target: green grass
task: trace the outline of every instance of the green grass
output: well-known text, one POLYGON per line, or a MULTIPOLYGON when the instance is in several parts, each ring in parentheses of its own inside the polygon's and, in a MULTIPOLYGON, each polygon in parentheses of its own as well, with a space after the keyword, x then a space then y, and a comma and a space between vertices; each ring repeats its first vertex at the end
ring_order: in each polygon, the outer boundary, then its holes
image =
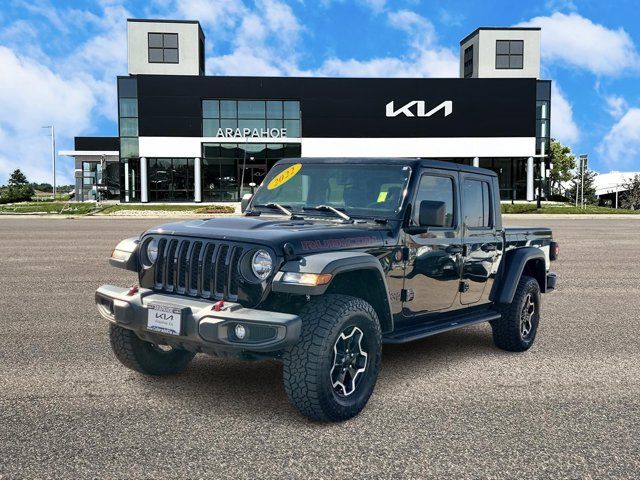
POLYGON ((10 205, 0 205, 0 214, 31 214, 35 213, 54 214, 77 215, 85 215, 95 209, 95 203, 57 202, 24 202, 10 205))
POLYGON ((570 205, 544 205, 539 209, 536 208, 536 203, 531 204, 502 204, 501 209, 502 213, 525 214, 640 214, 640 210, 635 210, 617 209, 605 207, 593 206, 585 206, 584 209, 570 205))
POLYGON ((200 213, 223 214, 234 213, 234 207, 226 205, 208 205, 204 206, 184 205, 140 204, 129 204, 127 205, 118 205, 108 206, 99 213, 104 214, 111 214, 120 211, 148 211, 171 212, 187 212, 200 213))
MULTIPOLYGON (((43 192, 35 190, 35 195, 31 198, 35 203, 36 201, 43 202, 52 202, 55 200, 51 197, 54 195, 50 192, 43 192)), ((64 202, 70 200, 70 194, 66 193, 57 193, 55 201, 60 201, 64 202)))

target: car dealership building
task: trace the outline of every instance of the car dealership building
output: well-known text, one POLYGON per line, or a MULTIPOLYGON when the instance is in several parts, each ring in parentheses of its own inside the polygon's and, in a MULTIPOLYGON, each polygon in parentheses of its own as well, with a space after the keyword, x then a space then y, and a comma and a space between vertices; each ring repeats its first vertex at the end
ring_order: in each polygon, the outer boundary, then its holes
POLYGON ((197 21, 128 20, 128 53, 129 75, 117 77, 119 137, 76 137, 74 150, 59 153, 75 158, 76 200, 93 200, 97 194, 126 202, 237 201, 259 183, 278 159, 295 157, 394 157, 433 158, 489 168, 498 172, 502 200, 534 200, 538 194, 544 195, 549 166, 548 151, 550 136, 550 80, 540 80, 540 30, 535 28, 479 28, 460 42, 460 78, 356 78, 228 77, 204 75, 204 35, 197 21))

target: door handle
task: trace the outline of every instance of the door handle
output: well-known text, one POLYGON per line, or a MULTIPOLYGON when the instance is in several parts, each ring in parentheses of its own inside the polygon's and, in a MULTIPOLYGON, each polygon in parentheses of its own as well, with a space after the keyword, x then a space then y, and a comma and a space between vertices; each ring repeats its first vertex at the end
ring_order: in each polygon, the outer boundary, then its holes
POLYGON ((495 244, 490 243, 486 243, 481 246, 481 250, 485 252, 492 252, 497 250, 497 248, 495 244))

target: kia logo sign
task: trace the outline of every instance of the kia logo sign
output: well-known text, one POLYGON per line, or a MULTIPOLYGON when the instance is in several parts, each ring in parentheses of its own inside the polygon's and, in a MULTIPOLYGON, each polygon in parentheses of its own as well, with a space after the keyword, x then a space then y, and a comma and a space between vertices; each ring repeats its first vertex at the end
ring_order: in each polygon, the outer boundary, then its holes
POLYGON ((407 117, 429 117, 442 110, 444 111, 444 117, 448 116, 452 113, 453 109, 451 100, 444 101, 428 111, 426 109, 426 102, 421 100, 413 100, 400 107, 396 111, 393 100, 386 105, 386 117, 396 117, 401 114, 403 114, 407 117))

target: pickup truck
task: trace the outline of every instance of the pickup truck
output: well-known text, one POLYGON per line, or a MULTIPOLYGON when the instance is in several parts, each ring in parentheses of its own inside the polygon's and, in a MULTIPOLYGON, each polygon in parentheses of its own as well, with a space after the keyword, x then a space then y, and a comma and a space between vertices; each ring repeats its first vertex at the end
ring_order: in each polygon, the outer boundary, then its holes
POLYGON ((117 244, 109 263, 136 272, 140 283, 130 287, 104 285, 94 294, 99 313, 110 322, 110 342, 116 357, 125 366, 149 376, 181 373, 197 353, 251 360, 278 359, 283 362, 284 386, 289 399, 302 414, 319 421, 342 421, 357 415, 365 406, 376 385, 384 343, 399 344, 486 321, 491 327, 495 345, 501 349, 520 353, 530 348, 535 340, 541 316, 541 295, 556 289, 556 275, 549 270, 559 251, 549 228, 506 228, 502 225, 497 174, 489 170, 432 160, 363 158, 359 159, 283 159, 274 166, 253 196, 247 195, 242 200, 243 216, 190 220, 158 226, 117 244))

